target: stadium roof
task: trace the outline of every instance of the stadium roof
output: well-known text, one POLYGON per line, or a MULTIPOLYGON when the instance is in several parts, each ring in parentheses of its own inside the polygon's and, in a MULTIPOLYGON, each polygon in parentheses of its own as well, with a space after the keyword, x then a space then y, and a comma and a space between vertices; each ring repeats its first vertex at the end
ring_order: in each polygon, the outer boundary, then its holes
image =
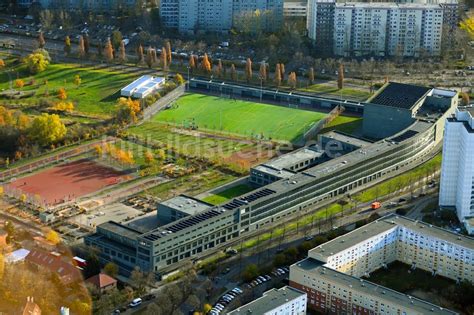
POLYGON ((391 82, 385 87, 379 93, 368 102, 372 104, 380 105, 405 109, 411 109, 432 89, 428 87, 418 86, 414 85, 391 82))

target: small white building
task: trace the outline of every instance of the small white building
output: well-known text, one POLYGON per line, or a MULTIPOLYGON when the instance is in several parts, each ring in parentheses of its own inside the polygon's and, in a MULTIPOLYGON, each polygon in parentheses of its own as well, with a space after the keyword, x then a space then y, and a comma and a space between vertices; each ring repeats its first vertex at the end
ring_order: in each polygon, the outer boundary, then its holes
POLYGON ((443 151, 441 174, 439 205, 443 207, 455 207, 459 220, 463 223, 470 234, 474 232, 473 226, 474 220, 474 187, 474 107, 461 107, 456 110, 455 116, 447 119, 444 136, 443 151))
POLYGON ((122 89, 121 90, 121 96, 134 98, 141 99, 145 98, 149 95, 159 90, 163 86, 165 82, 165 78, 161 77, 156 77, 148 75, 144 75, 131 83, 122 89))
POLYGON ((21 248, 23 249, 19 249, 10 253, 5 256, 5 262, 10 264, 14 264, 23 262, 30 252, 29 250, 25 249, 21 248))
POLYGON ((306 315, 307 301, 307 294, 297 289, 287 286, 277 289, 274 288, 268 291, 264 292, 263 296, 228 313, 230 315, 246 315, 250 314, 259 315, 306 315))

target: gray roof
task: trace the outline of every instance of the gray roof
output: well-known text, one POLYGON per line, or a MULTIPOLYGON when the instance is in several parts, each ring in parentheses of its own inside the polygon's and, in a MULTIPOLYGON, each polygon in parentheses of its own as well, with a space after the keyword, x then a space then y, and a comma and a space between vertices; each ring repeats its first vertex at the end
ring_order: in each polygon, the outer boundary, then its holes
POLYGON ((359 147, 364 147, 369 145, 373 143, 370 141, 358 138, 348 135, 335 131, 329 131, 329 132, 322 134, 321 133, 321 137, 330 138, 340 142, 352 145, 361 148, 359 147))
POLYGON ((389 82, 386 86, 381 89, 375 96, 370 99, 369 103, 379 105, 399 108, 404 109, 411 109, 433 89, 431 88, 422 86, 418 86, 409 84, 405 84, 393 82, 389 82))
POLYGON ((457 314, 457 313, 422 300, 370 282, 329 268, 324 267, 323 263, 312 258, 307 258, 291 266, 291 270, 302 270, 303 272, 311 274, 321 279, 327 279, 351 290, 355 290, 374 297, 375 300, 381 301, 385 300, 395 304, 402 305, 419 313, 424 314, 457 314))
POLYGON ((323 151, 320 151, 315 148, 303 148, 298 150, 282 155, 263 164, 263 165, 271 167, 279 170, 288 169, 292 166, 298 165, 300 163, 313 158, 317 159, 321 157, 324 153, 323 151))
POLYGON ((180 212, 185 213, 190 215, 194 215, 201 212, 206 210, 213 206, 210 204, 198 199, 188 196, 184 195, 180 195, 164 201, 160 203, 160 205, 168 207, 180 212))
POLYGON ((259 315, 265 314, 267 312, 271 311, 279 306, 287 303, 292 300, 296 299, 307 294, 292 287, 286 286, 279 289, 274 288, 268 291, 264 292, 263 296, 259 298, 228 313, 230 315, 246 315, 250 314, 259 315))
POLYGON ((125 225, 113 221, 109 221, 99 225, 97 228, 98 228, 110 231, 118 235, 128 238, 132 240, 136 240, 136 238, 142 234, 141 232, 125 225))

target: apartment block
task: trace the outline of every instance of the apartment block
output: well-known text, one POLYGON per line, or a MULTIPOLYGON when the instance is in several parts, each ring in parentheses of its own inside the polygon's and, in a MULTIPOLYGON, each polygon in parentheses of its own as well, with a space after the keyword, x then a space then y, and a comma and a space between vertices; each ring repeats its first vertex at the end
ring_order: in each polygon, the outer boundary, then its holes
POLYGON ((307 2, 305 1, 285 1, 284 4, 283 11, 283 15, 286 17, 291 17, 306 18, 307 14, 307 2))
MULTIPOLYGON (((271 29, 280 25, 283 17, 283 0, 183 0, 164 0, 160 2, 160 13, 164 26, 175 29, 183 33, 194 33, 200 31, 221 32, 226 33, 233 27, 238 27, 240 21, 258 23, 258 27, 265 29, 271 29), (253 15, 258 11, 261 18, 247 19, 248 16, 253 15)), ((256 24, 251 26, 257 27, 256 24)))
POLYGON ((456 110, 456 114, 447 119, 444 137, 443 154, 441 174, 439 205, 442 207, 450 207, 454 208, 460 221, 462 222, 470 234, 474 234, 474 167, 473 163, 474 155, 474 107, 461 107, 456 110))
POLYGON ((307 297, 306 293, 291 287, 287 286, 278 289, 274 288, 263 293, 263 296, 228 313, 230 315, 247 315, 251 314, 266 315, 306 315, 307 303, 307 297))
POLYGON ((443 30, 448 37, 448 30, 456 27, 458 18, 457 13, 457 3, 452 0, 407 2, 367 2, 327 0, 310 0, 308 4, 308 16, 307 23, 308 35, 315 43, 315 47, 321 49, 321 45, 327 51, 339 56, 362 56, 366 55, 379 56, 400 56, 415 57, 431 55, 436 56, 441 53, 443 30), (331 44, 324 46, 324 42, 331 44))
POLYGON ((391 262, 400 261, 409 265, 414 269, 418 268, 456 281, 465 280, 474 281, 474 240, 428 224, 392 214, 371 223, 310 250, 307 258, 290 267, 290 285, 308 294, 308 307, 320 312, 332 314, 350 313, 360 314, 456 314, 456 313, 430 303, 361 279, 362 276, 369 277, 371 272, 386 267, 391 262))

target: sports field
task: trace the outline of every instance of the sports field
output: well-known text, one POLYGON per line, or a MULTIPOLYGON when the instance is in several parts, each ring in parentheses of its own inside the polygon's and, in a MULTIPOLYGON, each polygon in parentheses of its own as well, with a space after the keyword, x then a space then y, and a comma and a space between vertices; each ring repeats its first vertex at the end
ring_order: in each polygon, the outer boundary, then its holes
POLYGON ((310 126, 326 116, 325 113, 316 112, 259 103, 217 97, 198 94, 186 94, 175 102, 172 108, 161 112, 152 119, 154 123, 168 123, 187 128, 196 127, 200 130, 213 130, 222 131, 249 137, 269 139, 292 141, 297 140, 310 126))
POLYGON ((81 160, 61 165, 42 171, 33 175, 18 179, 9 185, 25 194, 39 198, 41 202, 51 205, 59 204, 65 201, 77 198, 96 191, 110 185, 117 183, 126 176, 122 173, 88 160, 81 160))

